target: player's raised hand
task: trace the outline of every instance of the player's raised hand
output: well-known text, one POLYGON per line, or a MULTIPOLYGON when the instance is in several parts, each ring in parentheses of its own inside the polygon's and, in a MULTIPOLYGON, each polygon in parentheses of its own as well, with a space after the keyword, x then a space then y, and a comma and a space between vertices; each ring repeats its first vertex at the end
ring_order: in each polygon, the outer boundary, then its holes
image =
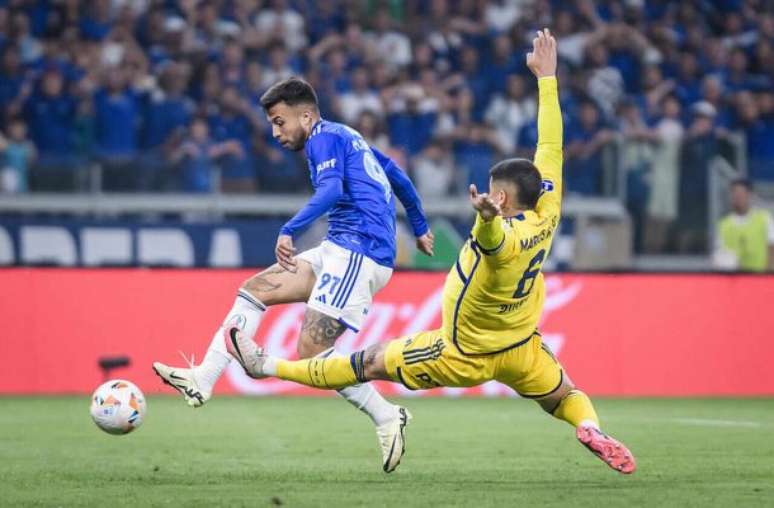
POLYGON ((537 32, 537 36, 533 40, 533 50, 527 54, 526 61, 529 68, 537 78, 552 76, 556 76, 557 62, 557 45, 555 39, 547 28, 537 32))
POLYGON ((286 270, 292 273, 295 273, 297 269, 297 263, 294 256, 296 250, 293 245, 292 237, 288 235, 279 235, 276 246, 275 251, 276 258, 279 265, 286 270))
POLYGON ((501 214, 501 209, 491 198, 487 193, 478 193, 476 186, 472 183, 469 188, 470 196, 470 201, 474 209, 478 211, 484 221, 490 221, 496 216, 501 214))
POLYGON ((432 257, 434 253, 434 236, 432 231, 428 230, 425 234, 417 238, 416 243, 417 248, 422 252, 428 256, 432 257))

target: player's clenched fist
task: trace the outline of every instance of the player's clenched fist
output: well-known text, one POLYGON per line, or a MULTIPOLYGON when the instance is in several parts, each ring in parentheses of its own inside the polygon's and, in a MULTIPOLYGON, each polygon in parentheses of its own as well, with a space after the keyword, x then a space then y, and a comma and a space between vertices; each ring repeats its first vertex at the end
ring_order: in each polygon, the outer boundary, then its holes
POLYGON ((495 203, 487 193, 478 193, 476 186, 472 183, 469 188, 470 196, 470 201, 474 209, 478 211, 484 221, 491 221, 495 216, 500 215, 501 211, 499 205, 495 203))
POLYGON ((537 78, 555 76, 557 67, 557 50, 556 41, 548 29, 547 28, 537 32, 537 36, 533 40, 533 50, 527 54, 527 65, 537 78))

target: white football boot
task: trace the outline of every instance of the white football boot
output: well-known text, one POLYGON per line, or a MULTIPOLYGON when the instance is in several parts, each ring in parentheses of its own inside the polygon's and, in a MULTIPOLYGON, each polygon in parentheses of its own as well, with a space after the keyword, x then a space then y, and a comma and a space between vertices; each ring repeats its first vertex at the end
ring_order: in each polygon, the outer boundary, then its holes
POLYGON ((196 408, 205 404, 211 398, 212 392, 201 389, 197 382, 193 363, 193 359, 189 360, 184 357, 189 364, 189 368, 182 368, 172 367, 159 362, 154 362, 153 367, 154 372, 159 376, 164 383, 174 388, 182 394, 189 406, 196 408))
POLYGON ((384 472, 389 473, 395 470, 400 463, 401 459, 405 452, 405 429, 413 417, 407 409, 397 406, 394 419, 386 423, 376 427, 377 435, 383 456, 383 468, 384 472))
POLYGON ((248 375, 255 379, 259 379, 267 377, 263 372, 263 367, 267 357, 259 346, 250 338, 245 336, 237 326, 226 326, 224 329, 224 340, 226 349, 230 355, 238 361, 248 375))

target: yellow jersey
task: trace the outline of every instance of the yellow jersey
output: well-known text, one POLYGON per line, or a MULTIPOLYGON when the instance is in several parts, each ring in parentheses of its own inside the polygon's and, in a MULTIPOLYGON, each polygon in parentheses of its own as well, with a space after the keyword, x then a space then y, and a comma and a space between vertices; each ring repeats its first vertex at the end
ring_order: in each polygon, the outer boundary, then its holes
POLYGON ((543 180, 543 191, 534 210, 527 211, 514 217, 498 216, 486 223, 478 214, 469 239, 462 248, 456 263, 447 276, 443 294, 443 329, 446 338, 464 354, 477 355, 497 353, 517 346, 529 340, 536 328, 541 315, 545 294, 542 265, 548 255, 560 218, 562 183, 562 120, 555 77, 539 78, 538 142, 534 162, 543 180))

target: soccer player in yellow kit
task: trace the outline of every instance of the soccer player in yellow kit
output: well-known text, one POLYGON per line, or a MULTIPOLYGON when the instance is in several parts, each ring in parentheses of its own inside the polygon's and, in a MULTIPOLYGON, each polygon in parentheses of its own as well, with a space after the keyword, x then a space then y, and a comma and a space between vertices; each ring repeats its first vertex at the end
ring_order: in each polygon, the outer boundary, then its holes
MULTIPOLYGON (((470 237, 463 247, 456 263, 447 276, 443 293, 442 328, 374 345, 347 358, 320 356, 311 359, 290 361, 269 357, 248 337, 243 336, 237 327, 228 331, 227 348, 251 376, 257 378, 272 376, 323 389, 336 389, 372 380, 387 380, 401 383, 412 390, 443 386, 456 387, 474 386, 493 380, 506 384, 523 397, 534 399, 550 414, 573 425, 580 442, 612 468, 624 474, 632 473, 636 469, 635 459, 625 446, 599 429, 599 421, 590 399, 575 387, 549 349, 544 345, 536 328, 542 311, 545 289, 541 267, 549 252, 560 218, 562 183, 562 121, 555 74, 557 64, 556 41, 546 28, 533 41, 533 51, 527 55, 527 65, 537 77, 539 91, 538 142, 534 163, 525 159, 509 159, 498 163, 490 171, 490 192, 484 195, 471 185, 470 200, 477 215, 470 237)), ((398 465, 405 449, 405 427, 412 416, 404 409, 392 452, 384 464, 384 470, 389 473, 398 465)))

